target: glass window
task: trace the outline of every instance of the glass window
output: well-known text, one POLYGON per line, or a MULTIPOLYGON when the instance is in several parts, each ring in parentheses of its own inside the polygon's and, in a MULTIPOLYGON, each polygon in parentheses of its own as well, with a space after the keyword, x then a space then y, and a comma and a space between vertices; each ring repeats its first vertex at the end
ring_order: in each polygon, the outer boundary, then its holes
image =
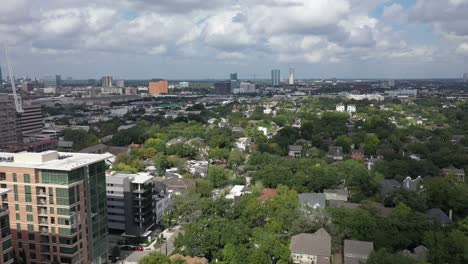
POLYGON ((3 246, 3 250, 5 251, 5 250, 10 248, 12 247, 12 243, 10 238, 9 240, 5 241, 2 246, 3 246))
POLYGON ((20 214, 18 213, 16 213, 16 220, 19 220, 17 221, 22 220, 20 218, 20 214))
POLYGON ((33 222, 33 216, 28 214, 27 217, 27 221, 29 222, 33 222))
POLYGON ((24 174, 24 182, 26 183, 30 183, 30 175, 28 174, 24 174))
POLYGON ((13 182, 17 182, 17 174, 15 173, 13 173, 13 182))
POLYGON ((15 210, 18 211, 20 210, 19 204, 15 204, 15 210))
POLYGON ((34 225, 30 224, 28 224, 28 231, 30 232, 34 232, 34 225))
POLYGON ((17 231, 20 231, 21 229, 21 224, 19 223, 15 224, 17 225, 17 231))
POLYGON ((70 215, 70 211, 69 209, 57 208, 57 213, 60 215, 70 215))
POLYGON ((27 212, 33 212, 33 209, 31 205, 26 205, 26 208, 27 212))
POLYGON ((50 214, 54 214, 54 208, 52 207, 50 207, 50 214))
POLYGON ((18 186, 16 185, 14 185, 14 197, 15 201, 18 201, 19 200, 18 191, 18 186))

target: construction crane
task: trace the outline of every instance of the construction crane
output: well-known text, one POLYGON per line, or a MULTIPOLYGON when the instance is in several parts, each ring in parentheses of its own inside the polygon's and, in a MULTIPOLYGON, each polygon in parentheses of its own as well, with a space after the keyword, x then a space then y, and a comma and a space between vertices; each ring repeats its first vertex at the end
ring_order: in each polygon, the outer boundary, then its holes
POLYGON ((5 41, 4 45, 5 55, 8 71, 9 76, 11 84, 14 100, 16 111, 18 114, 22 114, 24 111, 22 105, 21 98, 17 95, 16 91, 16 87, 14 78, 13 69, 10 58, 7 45, 5 41))

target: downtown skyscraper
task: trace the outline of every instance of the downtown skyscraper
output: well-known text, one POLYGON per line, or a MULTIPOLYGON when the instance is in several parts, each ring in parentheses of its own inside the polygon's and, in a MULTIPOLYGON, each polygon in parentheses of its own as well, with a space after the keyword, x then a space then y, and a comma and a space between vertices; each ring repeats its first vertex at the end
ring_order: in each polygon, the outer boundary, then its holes
POLYGON ((280 71, 281 70, 275 69, 273 70, 271 70, 271 84, 274 86, 279 86, 281 78, 280 71))

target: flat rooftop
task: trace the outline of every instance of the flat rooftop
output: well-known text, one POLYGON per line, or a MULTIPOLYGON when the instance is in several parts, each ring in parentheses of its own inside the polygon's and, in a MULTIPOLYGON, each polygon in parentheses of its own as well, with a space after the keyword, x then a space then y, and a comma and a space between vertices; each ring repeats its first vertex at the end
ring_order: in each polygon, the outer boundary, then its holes
POLYGON ((113 155, 109 153, 101 154, 73 153, 68 153, 53 151, 45 151, 47 152, 35 153, 28 152, 14 153, 0 153, 0 167, 9 167, 26 168, 48 170, 71 171, 98 162, 103 161, 109 158, 113 157, 113 155))

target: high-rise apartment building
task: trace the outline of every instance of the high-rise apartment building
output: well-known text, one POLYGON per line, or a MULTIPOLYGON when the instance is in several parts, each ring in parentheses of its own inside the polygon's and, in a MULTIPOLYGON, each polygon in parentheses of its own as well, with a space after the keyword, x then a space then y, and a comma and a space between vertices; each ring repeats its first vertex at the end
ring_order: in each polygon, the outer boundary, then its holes
POLYGON ((38 132, 44 127, 43 120, 42 109, 41 105, 37 104, 32 104, 28 103, 30 104, 23 104, 23 108, 24 112, 19 116, 19 124, 21 131, 23 135, 26 134, 38 132))
POLYGON ((214 93, 217 95, 227 95, 231 94, 232 90, 231 86, 231 82, 216 82, 218 83, 214 83, 214 93))
POLYGON ((151 81, 149 84, 149 94, 152 96, 167 94, 168 94, 168 90, 169 84, 167 80, 162 80, 158 81, 151 81))
POLYGON ((239 90, 240 88, 240 80, 239 82, 237 73, 231 73, 230 76, 230 88, 233 93, 235 90, 239 90))
POLYGON ((150 176, 129 174, 106 175, 106 181, 109 229, 122 232, 123 236, 134 239, 139 243, 148 241, 153 238, 156 224, 161 222, 164 214, 169 206, 169 198, 166 186, 161 182, 154 181, 154 177, 150 176))
POLYGON ((0 88, 1 90, 3 84, 3 80, 2 69, 0 65, 0 88))
POLYGON ((291 66, 290 69, 289 75, 289 79, 288 84, 290 85, 294 85, 295 81, 295 70, 293 66, 291 66))
POLYGON ((16 110, 13 96, 6 94, 0 94, 0 144, 10 144, 21 143, 22 139, 20 125, 18 116, 16 110))
POLYGON ((279 86, 281 78, 280 74, 280 70, 279 70, 275 69, 277 70, 272 70, 271 73, 271 84, 274 86, 279 86))
POLYGON ((101 86, 104 87, 112 87, 113 85, 113 81, 112 76, 104 76, 103 78, 102 76, 101 82, 101 86))
POLYGON ((468 73, 465 73, 463 76, 463 81, 466 83, 468 83, 468 73))
POLYGON ((0 153, 0 181, 1 187, 13 190, 8 196, 8 207, 11 211, 9 219, 13 246, 16 256, 19 260, 29 264, 40 263, 67 263, 92 264, 107 263, 108 241, 106 185, 105 180, 105 160, 113 155, 106 154, 60 153, 55 151, 49 151, 40 153, 0 153))
MULTIPOLYGON (((14 263, 14 253, 12 243, 12 238, 11 233, 9 216, 8 199, 8 193, 11 191, 8 189, 0 188, 0 197, 1 201, 0 208, 0 264, 10 264, 14 263)), ((0 181, 5 178, 5 174, 0 174, 0 181)))

